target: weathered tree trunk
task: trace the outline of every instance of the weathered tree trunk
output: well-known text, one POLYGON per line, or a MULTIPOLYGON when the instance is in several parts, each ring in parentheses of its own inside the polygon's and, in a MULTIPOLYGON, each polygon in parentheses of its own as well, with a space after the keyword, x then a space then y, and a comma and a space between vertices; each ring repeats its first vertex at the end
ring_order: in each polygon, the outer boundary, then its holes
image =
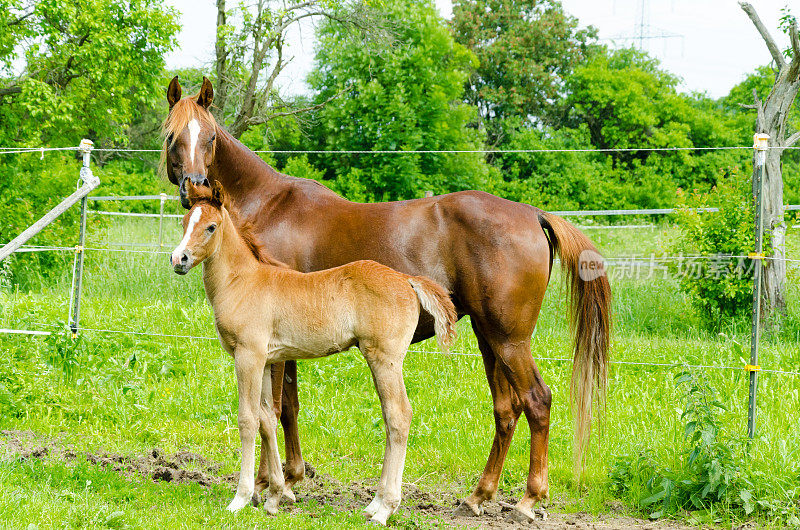
POLYGON ((793 53, 791 62, 787 63, 775 42, 751 5, 740 1, 740 6, 750 18, 766 43, 777 69, 776 81, 767 99, 762 102, 755 94, 755 106, 757 113, 755 132, 768 134, 770 148, 767 152, 762 195, 764 223, 765 230, 770 240, 771 259, 766 261, 762 281, 762 316, 764 321, 779 325, 785 312, 786 269, 784 260, 786 256, 785 245, 786 225, 784 221, 783 188, 781 169, 781 157, 784 149, 793 145, 800 137, 799 131, 786 138, 786 122, 789 111, 800 88, 800 44, 796 22, 791 28, 790 37, 793 53))
POLYGON ((226 0, 217 0, 217 30, 215 47, 216 57, 216 70, 217 86, 215 92, 213 105, 211 111, 215 118, 220 123, 224 123, 224 113, 227 100, 228 89, 230 81, 228 77, 227 67, 228 63, 228 53, 226 39, 228 31, 226 5, 226 0))

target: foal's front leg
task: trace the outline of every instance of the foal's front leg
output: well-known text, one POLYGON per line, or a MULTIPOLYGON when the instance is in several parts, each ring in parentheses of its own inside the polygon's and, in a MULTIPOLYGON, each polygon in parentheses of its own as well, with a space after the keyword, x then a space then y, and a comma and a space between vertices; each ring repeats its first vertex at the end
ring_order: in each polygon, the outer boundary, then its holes
POLYGON ((259 400, 261 395, 262 379, 264 372, 265 360, 263 356, 238 346, 234 352, 234 358, 239 398, 238 415, 238 426, 242 448, 241 453, 242 457, 240 475, 236 495, 227 507, 228 511, 236 511, 247 505, 252 499, 255 487, 254 474, 255 435, 259 422, 259 400))
MULTIPOLYGON (((283 386, 284 368, 284 362, 270 364, 265 366, 262 384, 260 408, 260 421, 261 445, 260 460, 255 485, 255 491, 252 503, 256 506, 260 503, 260 493, 270 485, 271 470, 270 465, 270 433, 276 431, 267 415, 272 415, 276 419, 280 417, 282 405, 281 395, 283 386)), ((287 480, 283 490, 283 495, 291 502, 295 502, 296 498, 287 480)))
POLYGON ((261 448, 261 455, 254 497, 254 501, 257 505, 258 497, 263 490, 269 486, 269 493, 264 503, 264 507, 267 512, 274 515, 277 511, 282 494, 294 503, 295 497, 291 489, 286 487, 281 469, 280 457, 277 442, 277 421, 280 404, 281 381, 283 377, 283 363, 274 363, 264 368, 261 392, 260 415, 259 427, 262 441, 261 448))

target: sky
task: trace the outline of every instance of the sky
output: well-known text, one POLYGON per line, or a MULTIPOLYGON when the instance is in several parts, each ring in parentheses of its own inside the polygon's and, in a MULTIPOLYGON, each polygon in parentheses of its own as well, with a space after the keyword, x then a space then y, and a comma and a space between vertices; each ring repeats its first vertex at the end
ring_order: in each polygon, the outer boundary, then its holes
MULTIPOLYGON (((716 98, 726 95, 730 89, 758 66, 769 63, 770 54, 752 23, 734 0, 562 0, 565 10, 578 19, 581 26, 595 26, 603 42, 613 45, 628 45, 632 40, 624 38, 636 35, 644 19, 644 34, 652 37, 643 41, 644 48, 660 60, 665 68, 682 79, 681 91, 700 92, 716 98)), ((178 48, 167 56, 168 68, 209 65, 213 62, 216 15, 216 4, 210 0, 168 0, 165 2, 181 13, 182 32, 178 35, 178 48)), ((278 84, 282 93, 289 95, 308 92, 304 81, 313 64, 314 48, 314 22, 308 22, 290 32, 288 54, 294 58, 281 75, 278 84)), ((781 49, 788 47, 788 37, 777 31, 781 8, 788 5, 795 14, 800 14, 800 0, 750 0, 781 49)), ((435 0, 442 17, 449 18, 452 14, 451 0, 435 0)))

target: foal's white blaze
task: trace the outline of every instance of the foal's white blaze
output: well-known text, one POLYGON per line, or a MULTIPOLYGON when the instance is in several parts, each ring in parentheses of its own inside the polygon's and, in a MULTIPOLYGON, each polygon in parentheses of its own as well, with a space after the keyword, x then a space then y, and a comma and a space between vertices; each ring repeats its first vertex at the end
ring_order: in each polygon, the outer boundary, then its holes
POLYGON ((202 206, 197 206, 194 210, 191 215, 183 238, 177 248, 172 252, 172 261, 173 265, 179 263, 181 255, 184 251, 189 241, 195 225, 199 220, 202 214, 202 206))
POLYGON ((196 149, 200 131, 200 126, 197 119, 192 119, 188 124, 187 128, 188 128, 190 135, 190 158, 193 165, 194 162, 196 149))

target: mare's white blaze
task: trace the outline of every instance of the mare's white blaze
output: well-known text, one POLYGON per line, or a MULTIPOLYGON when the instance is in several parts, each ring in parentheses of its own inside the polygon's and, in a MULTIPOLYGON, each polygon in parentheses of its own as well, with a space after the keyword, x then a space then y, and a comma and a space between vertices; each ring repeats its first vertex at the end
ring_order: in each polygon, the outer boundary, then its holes
POLYGON ((202 214, 202 206, 197 206, 194 210, 191 215, 183 238, 172 254, 172 260, 173 264, 179 261, 181 255, 187 246, 195 225, 199 220, 202 214))
POLYGON ((187 128, 188 128, 190 135, 190 158, 193 165, 194 162, 196 149, 200 131, 200 126, 197 119, 192 119, 188 124, 187 128))

